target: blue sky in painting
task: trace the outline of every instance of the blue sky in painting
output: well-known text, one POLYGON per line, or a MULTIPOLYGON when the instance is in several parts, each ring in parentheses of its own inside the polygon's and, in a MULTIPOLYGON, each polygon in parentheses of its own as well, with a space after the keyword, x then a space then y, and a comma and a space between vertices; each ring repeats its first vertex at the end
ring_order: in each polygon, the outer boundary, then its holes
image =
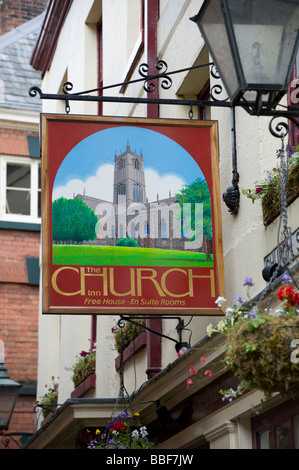
POLYGON ((64 159, 56 175, 53 191, 53 200, 61 196, 72 198, 74 193, 83 193, 83 189, 86 195, 109 201, 112 201, 114 157, 115 153, 119 154, 125 151, 128 141, 132 151, 140 155, 141 149, 143 154, 147 195, 149 202, 155 200, 158 194, 160 199, 169 196, 169 190, 172 196, 181 188, 182 184, 189 184, 197 178, 203 178, 202 172, 191 156, 179 145, 171 139, 158 132, 141 127, 121 126, 100 131, 87 137, 74 147, 64 159))

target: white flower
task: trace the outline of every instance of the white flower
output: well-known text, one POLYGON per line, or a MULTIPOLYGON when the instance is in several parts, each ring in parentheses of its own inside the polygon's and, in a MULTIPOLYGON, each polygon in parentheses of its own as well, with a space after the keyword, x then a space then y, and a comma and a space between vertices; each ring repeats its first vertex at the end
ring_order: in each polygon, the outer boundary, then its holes
POLYGON ((226 324, 224 320, 222 320, 218 323, 217 328, 220 332, 223 332, 225 330, 226 324))
POLYGON ((276 309, 274 313, 272 313, 272 315, 279 316, 284 316, 285 314, 285 312, 281 309, 276 309))
POLYGON ((224 302, 226 302, 226 299, 223 297, 219 296, 216 300, 215 303, 219 306, 217 307, 221 307, 224 302))
POLYGON ((234 314, 235 313, 235 309, 233 308, 228 307, 227 309, 226 307, 226 316, 230 316, 234 314))
POLYGON ((140 432, 143 438, 147 436, 148 434, 147 430, 145 426, 144 426, 140 428, 140 432))
POLYGON ((211 323, 207 326, 206 331, 208 336, 210 337, 215 330, 214 329, 212 323, 211 323))
POLYGON ((138 430, 134 430, 132 433, 132 437, 134 440, 138 440, 139 436, 139 434, 138 430))

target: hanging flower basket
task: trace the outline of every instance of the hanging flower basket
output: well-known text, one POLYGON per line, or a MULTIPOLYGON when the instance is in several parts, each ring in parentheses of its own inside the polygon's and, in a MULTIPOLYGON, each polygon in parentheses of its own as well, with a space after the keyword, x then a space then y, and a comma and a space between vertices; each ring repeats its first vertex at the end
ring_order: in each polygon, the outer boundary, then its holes
POLYGON ((106 425, 106 429, 102 431, 98 428, 92 437, 88 446, 89 449, 151 449, 156 445, 148 439, 147 427, 141 425, 139 418, 139 413, 135 413, 133 419, 129 418, 127 410, 123 410, 115 417, 110 419, 110 420, 106 425))
MULTIPOLYGON (((276 166, 265 173, 265 178, 261 181, 256 181, 253 189, 242 189, 243 194, 254 202, 260 199, 262 206, 264 226, 268 226, 275 218, 279 216, 281 208, 281 168, 276 166)), ((287 146, 288 170, 286 188, 286 195, 287 205, 290 205, 299 195, 299 146, 295 148, 287 146)), ((280 150, 277 151, 277 156, 280 157, 280 150)))
MULTIPOLYGON (((214 332, 223 334, 226 338, 226 355, 225 360, 239 380, 243 391, 247 389, 257 389, 263 391, 267 397, 276 392, 293 397, 299 397, 299 359, 296 354, 297 339, 299 341, 299 293, 295 291, 292 285, 292 278, 286 273, 282 278, 283 284, 276 295, 282 303, 280 308, 274 311, 270 310, 259 311, 258 306, 253 304, 250 298, 249 290, 254 284, 251 278, 245 278, 243 286, 247 286, 247 302, 243 296, 235 296, 235 304, 231 307, 226 308, 226 314, 214 330, 211 324, 206 328, 209 336, 214 332)), ((226 299, 220 297, 215 301, 220 305, 225 303, 226 299)))
MULTIPOLYGON (((277 217, 279 216, 281 207, 280 186, 280 177, 277 180, 277 185, 271 187, 262 199, 262 205, 263 217, 264 225, 267 226, 277 217)), ((292 166, 289 171, 287 183, 286 187, 286 191, 287 205, 290 205, 299 195, 299 166, 297 162, 297 165, 292 166)))
POLYGON ((284 395, 293 396, 299 396, 299 363, 292 362, 292 341, 299 338, 299 316, 292 317, 269 315, 263 315, 251 319, 245 319, 238 322, 228 331, 227 340, 227 352, 226 359, 231 365, 232 370, 238 377, 242 381, 246 382, 251 388, 255 388, 263 391, 267 397, 277 391, 284 395))

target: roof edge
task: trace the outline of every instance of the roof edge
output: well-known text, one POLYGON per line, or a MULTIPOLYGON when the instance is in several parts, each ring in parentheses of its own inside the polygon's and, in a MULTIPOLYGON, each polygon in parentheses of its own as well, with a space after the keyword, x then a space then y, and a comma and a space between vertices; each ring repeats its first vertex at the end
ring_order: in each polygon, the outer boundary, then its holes
POLYGON ((9 46, 13 43, 25 36, 29 34, 36 29, 40 27, 43 19, 45 15, 45 11, 39 15, 23 24, 18 26, 12 30, 2 35, 1 38, 0 50, 1 50, 9 46))
POLYGON ((49 0, 45 13, 45 16, 39 36, 31 57, 30 64, 35 69, 41 71, 43 77, 45 73, 49 68, 54 54, 59 36, 63 25, 73 1, 74 0, 65 0, 62 2, 59 0, 49 0))

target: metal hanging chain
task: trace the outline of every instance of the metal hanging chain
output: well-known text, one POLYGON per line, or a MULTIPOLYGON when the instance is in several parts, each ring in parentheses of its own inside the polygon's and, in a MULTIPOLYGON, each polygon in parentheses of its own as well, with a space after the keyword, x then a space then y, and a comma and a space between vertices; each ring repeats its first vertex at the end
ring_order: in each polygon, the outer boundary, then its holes
POLYGON ((120 378, 120 384, 119 393, 113 410, 111 418, 115 416, 116 411, 119 404, 123 404, 124 405, 129 399, 129 395, 125 387, 124 382, 124 363, 123 359, 124 345, 124 334, 122 328, 120 330, 121 337, 121 341, 120 362, 119 374, 120 378))
POLYGON ((294 256, 292 245, 292 239, 291 229, 288 225, 287 206, 287 192, 288 168, 288 150, 285 149, 284 142, 284 135, 282 138, 282 144, 279 157, 280 157, 280 183, 281 205, 280 220, 278 233, 277 238, 279 265, 281 266, 285 266, 294 260, 294 256))
POLYGON ((263 291, 258 301, 258 307, 268 292, 270 291, 270 295, 267 304, 267 310, 269 310, 273 296, 276 278, 281 267, 285 267, 291 277, 293 278, 287 265, 293 261, 294 255, 292 245, 292 232, 290 227, 288 227, 287 202, 287 191, 288 169, 288 155, 289 150, 285 148, 285 144, 284 139, 288 133, 282 132, 280 136, 281 140, 281 148, 279 151, 280 167, 280 195, 281 199, 280 212, 279 226, 277 234, 277 240, 278 262, 269 282, 263 291))
POLYGON ((188 114, 190 119, 192 120, 194 115, 193 110, 192 104, 190 104, 189 114, 188 112, 188 114))

